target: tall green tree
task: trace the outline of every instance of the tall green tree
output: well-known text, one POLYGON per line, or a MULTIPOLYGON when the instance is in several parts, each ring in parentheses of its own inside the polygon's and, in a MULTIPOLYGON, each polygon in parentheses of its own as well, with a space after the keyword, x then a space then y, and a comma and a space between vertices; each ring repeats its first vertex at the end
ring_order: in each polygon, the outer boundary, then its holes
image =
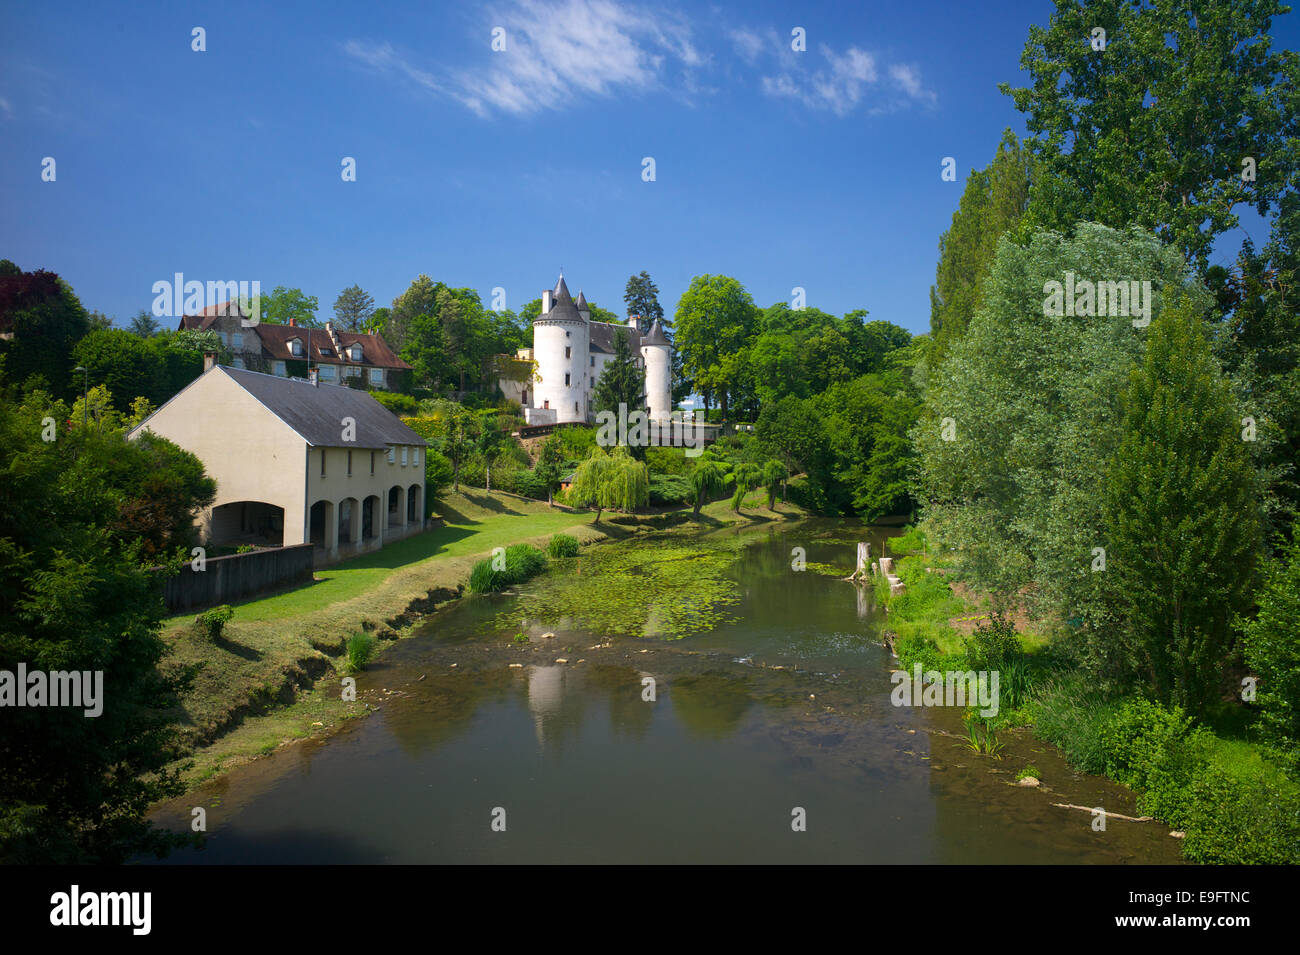
POLYGON ((658 298, 658 289, 648 273, 644 271, 630 277, 625 286, 624 300, 628 316, 638 316, 638 327, 642 334, 647 333, 655 320, 663 321, 664 313, 658 298))
POLYGON ((625 405, 629 413, 645 407, 644 374, 637 365, 630 346, 630 337, 627 331, 619 329, 614 334, 614 353, 601 372, 592 395, 592 409, 594 413, 608 411, 618 415, 620 403, 625 405))
POLYGON ((698 516, 703 505, 710 499, 718 495, 726 486, 727 473, 725 467, 720 461, 707 457, 700 460, 692 470, 689 477, 695 496, 693 510, 693 515, 698 516))
POLYGON ((568 492, 569 501, 576 507, 593 507, 597 510, 593 523, 598 523, 604 509, 632 511, 647 505, 649 498, 649 474, 645 464, 632 458, 625 447, 619 446, 608 452, 596 446, 577 468, 568 492))
POLYGON ((367 330, 375 309, 375 299, 358 285, 355 284, 341 291, 334 304, 335 323, 340 328, 355 332, 363 332, 367 330))
POLYGON ((1207 0, 1203 2, 1120 3, 1113 0, 1058 0, 1048 27, 1031 26, 1020 64, 1031 80, 1026 88, 1000 84, 1026 118, 1030 147, 1043 164, 1044 189, 1035 193, 1031 215, 1037 225, 1064 229, 1083 219, 1119 225, 1133 223, 1153 231, 1204 270, 1215 239, 1238 224, 1235 206, 1252 206, 1263 216, 1283 192, 1295 188, 1300 155, 1294 144, 1300 128, 1294 90, 1300 79, 1300 59, 1294 51, 1272 51, 1271 20, 1290 9, 1273 0, 1207 0), (1093 48, 1093 29, 1105 30, 1104 50, 1093 48), (1254 160, 1253 180, 1244 176, 1249 160, 1254 160))
MULTIPOLYGON (((23 406, 0 401, 0 670, 14 673, 20 661, 31 671, 89 671, 102 673, 101 712, 91 718, 75 707, 5 707, 0 736, 0 862, 12 864, 51 863, 121 864, 140 852, 163 852, 181 840, 152 828, 146 818, 152 803, 183 791, 173 764, 181 754, 170 716, 189 681, 188 671, 160 667, 167 648, 159 633, 165 608, 140 540, 141 525, 128 511, 133 500, 149 506, 155 493, 171 494, 158 481, 171 481, 170 466, 186 458, 189 471, 203 472, 193 457, 171 446, 160 458, 161 438, 153 448, 125 440, 121 432, 65 427, 67 406, 34 393, 23 406), (42 420, 48 415, 60 423, 56 441, 42 441, 42 420)), ((178 503, 186 526, 203 494, 178 503)), ((176 538, 165 533, 161 540, 169 546, 176 538)))
POLYGON ((437 316, 437 289, 432 279, 426 274, 422 273, 414 279, 408 288, 393 301, 383 333, 385 339, 391 347, 401 353, 407 343, 408 331, 412 322, 418 315, 437 316))
POLYGON ((1118 643, 1119 660, 1162 700, 1201 715, 1218 693, 1228 653, 1233 617, 1248 608, 1260 545, 1259 486, 1242 434, 1241 417, 1211 349, 1198 308, 1187 298, 1165 307, 1152 323, 1142 365, 1133 371, 1124 394, 1119 443, 1110 461, 1106 487, 1105 590, 1113 606, 1113 630, 1093 635, 1093 643, 1118 643))
POLYGON ((301 327, 317 328, 322 327, 316 316, 319 306, 319 302, 316 296, 307 296, 301 289, 276 286, 270 293, 262 296, 260 302, 260 320, 272 324, 289 324, 291 320, 301 327))
POLYGON ((950 227, 940 238, 940 256, 936 271, 936 280, 930 291, 931 313, 931 344, 927 358, 930 368, 938 367, 953 341, 963 335, 981 301, 982 289, 1002 235, 1017 228, 1028 206, 1033 174, 1033 158, 1009 128, 1004 133, 993 160, 988 167, 970 173, 950 227))
POLYGON ((1284 760, 1294 767, 1300 764, 1300 541, 1293 540, 1265 567, 1263 584, 1258 592, 1258 613, 1245 624, 1243 631, 1243 655, 1253 674, 1259 678, 1258 703, 1261 710, 1260 724, 1266 738, 1284 760))
POLYGON ((758 312, 749 293, 739 281, 728 276, 701 275, 695 277, 679 301, 675 322, 675 347, 681 351, 685 374, 692 379, 709 408, 716 397, 725 421, 728 414, 731 393, 740 382, 742 373, 747 371, 735 357, 749 344, 757 329, 758 312))
POLYGON ((72 370, 76 363, 71 356, 73 345, 91 329, 88 314, 68 284, 53 272, 42 270, 24 272, 9 260, 0 260, 0 330, 13 336, 0 341, 0 355, 7 380, 20 384, 34 377, 57 395, 68 397, 77 392, 82 382, 73 380, 72 370))
POLYGON ((158 333, 160 329, 159 323, 149 311, 141 309, 132 319, 128 329, 131 333, 143 338, 148 338, 158 333))

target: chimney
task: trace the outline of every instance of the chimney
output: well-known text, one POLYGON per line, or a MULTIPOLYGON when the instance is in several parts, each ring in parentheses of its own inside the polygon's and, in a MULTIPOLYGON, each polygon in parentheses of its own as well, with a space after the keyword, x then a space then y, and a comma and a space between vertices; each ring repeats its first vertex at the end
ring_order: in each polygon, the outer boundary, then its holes
POLYGON ((639 320, 640 316, 636 315, 629 315, 627 323, 628 327, 636 329, 639 328, 639 320))
POLYGON ((552 290, 548 289, 543 291, 542 302, 541 315, 546 315, 551 311, 552 305, 552 290))
POLYGON ((290 317, 288 324, 292 327, 296 327, 296 318, 290 317))
POLYGON ((318 368, 312 368, 308 370, 308 380, 311 385, 318 387, 318 368))
POLYGON ((217 360, 217 354, 212 351, 204 351, 203 356, 204 361, 203 368, 204 373, 205 373, 211 370, 216 366, 217 360))

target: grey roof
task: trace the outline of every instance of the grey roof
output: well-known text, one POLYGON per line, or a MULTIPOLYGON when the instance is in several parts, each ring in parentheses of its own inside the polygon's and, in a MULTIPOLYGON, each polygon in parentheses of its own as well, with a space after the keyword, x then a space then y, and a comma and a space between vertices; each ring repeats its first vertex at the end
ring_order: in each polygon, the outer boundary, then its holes
POLYGON ((655 319, 647 335, 643 337, 640 343, 642 345, 670 345, 661 325, 660 321, 655 319))
POLYGON ((589 311, 588 303, 582 290, 581 289, 576 300, 575 305, 580 312, 585 312, 589 311))
POLYGON ((582 322, 586 320, 575 305, 562 276, 561 275, 553 292, 553 301, 551 311, 539 316, 539 320, 582 322))
POLYGON ((345 386, 322 384, 314 386, 305 380, 286 378, 218 365, 208 374, 225 373, 313 446, 384 450, 389 445, 427 445, 426 441, 366 392, 345 386), (355 441, 344 441, 342 421, 346 416, 355 419, 355 441))
POLYGON ((589 351, 614 354, 614 336, 617 330, 621 330, 629 334, 629 349, 636 358, 640 345, 644 343, 637 329, 626 325, 597 322, 589 322, 589 351))
POLYGON ((555 304, 574 304, 562 274, 558 280, 553 293, 553 297, 555 304))

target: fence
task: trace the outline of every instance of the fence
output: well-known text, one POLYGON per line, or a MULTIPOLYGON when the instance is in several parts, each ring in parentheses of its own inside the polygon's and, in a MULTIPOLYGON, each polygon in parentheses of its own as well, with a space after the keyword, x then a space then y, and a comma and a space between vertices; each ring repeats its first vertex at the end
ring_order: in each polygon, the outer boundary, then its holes
POLYGON ((162 584, 165 603, 170 611, 179 612, 222 604, 295 583, 312 581, 314 568, 313 545, 306 543, 205 559, 205 569, 198 571, 187 561, 179 575, 165 579, 162 584))

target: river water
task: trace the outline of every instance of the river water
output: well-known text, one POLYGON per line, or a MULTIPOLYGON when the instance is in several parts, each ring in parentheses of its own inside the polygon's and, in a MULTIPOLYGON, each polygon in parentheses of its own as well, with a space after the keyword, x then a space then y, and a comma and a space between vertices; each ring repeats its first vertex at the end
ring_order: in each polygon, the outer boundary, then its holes
MULTIPOLYGON (((186 863, 600 863, 1178 863, 1178 845, 1163 826, 1109 819, 1105 831, 1094 831, 1091 813, 1051 805, 1066 802, 1135 816, 1132 795, 1107 781, 1074 773, 1053 750, 1022 731, 1005 731, 1003 759, 975 755, 962 743, 959 711, 891 706, 890 654, 878 641, 882 618, 868 591, 812 569, 792 570, 793 548, 803 548, 807 562, 852 570, 856 539, 871 539, 879 555, 885 531, 818 519, 740 532, 729 529, 701 532, 688 543, 712 558, 713 585, 672 594, 627 600, 656 571, 639 557, 658 553, 656 539, 602 545, 590 553, 625 559, 621 577, 595 574, 588 554, 522 586, 523 595, 467 598, 438 613, 358 676, 358 690, 378 711, 324 739, 287 746, 159 808, 154 817, 167 826, 188 828, 191 806, 205 806, 209 832, 206 848, 177 853, 167 861, 186 863), (1043 773, 1041 790, 1014 786, 1015 773, 1031 761, 1043 773), (572 599, 585 565, 586 602, 572 599)), ((680 533, 666 539, 676 573, 683 572, 680 533)))

